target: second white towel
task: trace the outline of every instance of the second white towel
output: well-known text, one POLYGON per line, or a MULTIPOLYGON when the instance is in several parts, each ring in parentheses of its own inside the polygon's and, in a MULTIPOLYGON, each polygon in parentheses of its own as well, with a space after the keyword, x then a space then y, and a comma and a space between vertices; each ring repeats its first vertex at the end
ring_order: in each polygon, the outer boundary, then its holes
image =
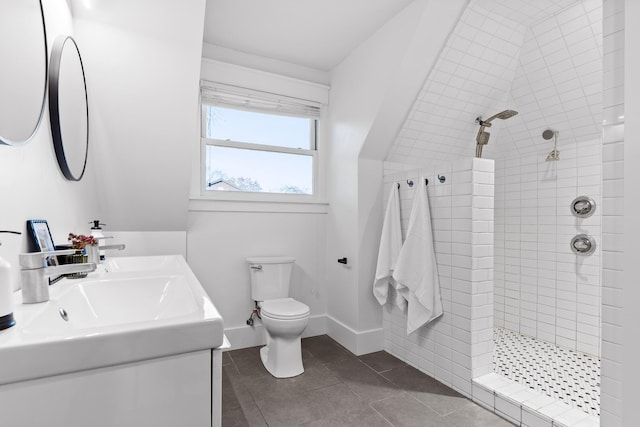
MULTIPOLYGON (((417 186, 410 217, 406 239, 400 251, 392 277, 401 285, 407 288, 399 290, 408 302, 407 333, 412 333, 421 326, 439 317, 443 312, 440 291, 440 286, 435 254, 430 210, 426 186, 417 186)), ((419 181, 424 182, 424 178, 419 181)))

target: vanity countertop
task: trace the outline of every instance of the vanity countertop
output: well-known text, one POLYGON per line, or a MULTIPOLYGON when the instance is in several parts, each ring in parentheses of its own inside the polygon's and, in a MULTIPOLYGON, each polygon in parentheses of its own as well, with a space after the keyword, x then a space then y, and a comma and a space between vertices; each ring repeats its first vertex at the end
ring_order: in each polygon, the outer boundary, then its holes
POLYGON ((4 384, 38 378, 220 347, 223 343, 223 319, 182 256, 181 255, 112 258, 99 266, 98 270, 81 279, 65 278, 50 286, 50 301, 36 304, 23 304, 20 290, 13 294, 14 312, 16 325, 0 333, 0 384, 4 384))

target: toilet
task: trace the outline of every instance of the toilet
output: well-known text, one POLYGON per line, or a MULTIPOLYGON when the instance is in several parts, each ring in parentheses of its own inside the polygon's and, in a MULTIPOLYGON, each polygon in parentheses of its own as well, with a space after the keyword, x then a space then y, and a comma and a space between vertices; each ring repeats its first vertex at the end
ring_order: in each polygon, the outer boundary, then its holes
POLYGON ((293 266, 295 259, 291 257, 253 257, 246 259, 249 265, 251 281, 251 295, 253 300, 257 302, 260 308, 260 315, 267 334, 267 345, 260 349, 261 360, 268 372, 277 378, 287 378, 299 375, 304 372, 301 350, 301 335, 309 321, 310 310, 308 306, 289 297, 290 279, 293 266))

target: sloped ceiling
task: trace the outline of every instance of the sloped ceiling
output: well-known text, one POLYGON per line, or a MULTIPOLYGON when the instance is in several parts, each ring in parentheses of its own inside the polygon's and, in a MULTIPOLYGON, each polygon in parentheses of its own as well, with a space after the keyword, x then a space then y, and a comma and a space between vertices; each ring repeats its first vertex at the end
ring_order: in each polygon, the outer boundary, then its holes
POLYGON ((204 37, 204 42, 249 54, 257 55, 324 71, 328 71, 339 63, 355 48, 380 28, 385 23, 408 5, 413 0, 325 0, 321 1, 303 0, 271 0, 267 1, 247 0, 207 0, 204 37))
POLYGON ((447 160, 474 155, 477 130, 476 117, 486 118, 505 109, 519 110, 518 115, 505 121, 495 120, 491 129, 491 138, 483 157, 495 158, 550 150, 548 143, 541 138, 542 131, 548 128, 559 131, 561 140, 575 142, 599 138, 601 129, 602 34, 601 25, 602 17, 601 0, 575 1, 474 0, 470 4, 448 41, 436 65, 429 75, 387 156, 386 161, 415 165, 425 164, 435 160, 447 160))

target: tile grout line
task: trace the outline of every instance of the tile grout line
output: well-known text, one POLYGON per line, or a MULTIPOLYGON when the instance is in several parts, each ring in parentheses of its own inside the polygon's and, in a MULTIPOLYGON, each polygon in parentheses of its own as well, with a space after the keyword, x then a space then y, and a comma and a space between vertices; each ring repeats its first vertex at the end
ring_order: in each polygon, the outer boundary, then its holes
MULTIPOLYGON (((380 412, 376 410, 376 408, 372 406, 372 403, 369 403, 368 406, 381 417, 390 425, 395 427, 395 425, 382 414, 380 412)), ((384 400, 389 398, 384 398, 386 399, 381 399, 384 400)), ((375 403, 374 401, 373 403, 375 403)))

